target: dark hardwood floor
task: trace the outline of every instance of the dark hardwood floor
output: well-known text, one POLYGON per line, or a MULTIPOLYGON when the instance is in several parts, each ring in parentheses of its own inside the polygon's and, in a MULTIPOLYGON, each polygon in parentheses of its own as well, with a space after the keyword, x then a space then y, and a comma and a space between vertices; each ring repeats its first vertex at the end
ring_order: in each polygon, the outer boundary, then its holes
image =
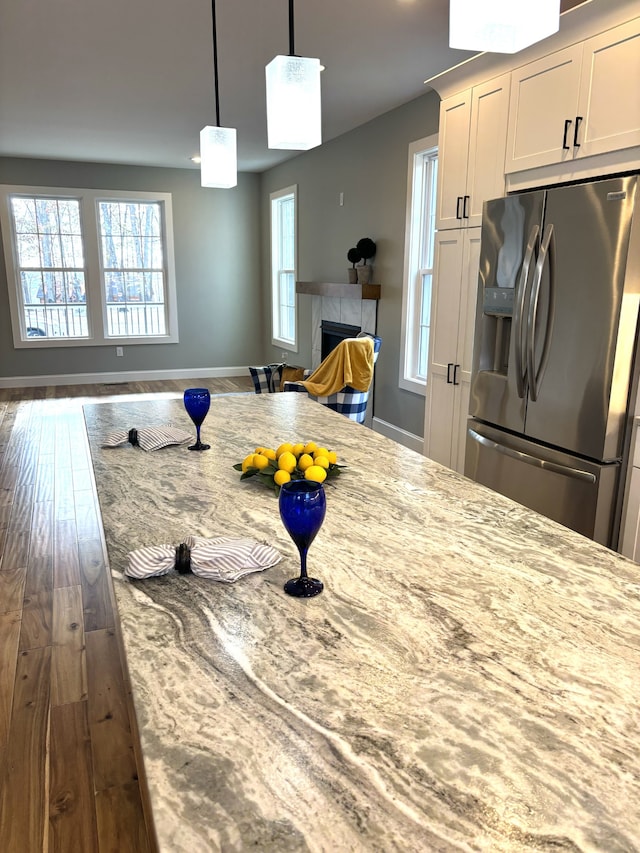
POLYGON ((180 394, 187 386, 206 386, 213 393, 254 390, 249 376, 235 379, 206 379, 0 390, 0 853, 68 853, 152 853, 157 847, 146 820, 146 788, 137 757, 138 744, 117 617, 82 416, 82 403, 127 394, 180 394))

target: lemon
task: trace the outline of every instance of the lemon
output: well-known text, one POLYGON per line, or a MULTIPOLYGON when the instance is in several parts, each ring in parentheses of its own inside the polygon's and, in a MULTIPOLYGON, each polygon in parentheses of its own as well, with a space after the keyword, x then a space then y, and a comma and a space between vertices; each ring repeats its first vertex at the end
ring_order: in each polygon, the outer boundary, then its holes
POLYGON ((329 453, 328 449, 323 447, 318 447, 313 453, 314 459, 320 456, 328 457, 328 453, 329 453))
POLYGON ((276 453, 276 458, 278 458, 285 452, 293 452, 294 446, 289 442, 287 442, 282 444, 277 448, 276 453))
POLYGON ((261 455, 265 456, 268 460, 275 460, 276 458, 276 451, 270 448, 264 448, 261 453, 261 455))
POLYGON ((254 453, 253 458, 252 467, 256 468, 260 470, 265 468, 269 465, 269 461, 266 456, 265 456, 260 453, 254 453))
POLYGON ((324 468, 318 465, 310 465, 305 471, 305 479, 320 483, 324 482, 327 476, 326 471, 324 468))
POLYGON ((278 457, 278 468, 290 474, 292 473, 296 466, 296 457, 289 451, 285 451, 278 457))
POLYGON ((336 464, 337 462, 338 457, 336 452, 334 451, 329 451, 327 457, 329 461, 330 464, 336 464))
POLYGON ((292 451, 296 457, 299 457, 304 451, 304 443, 299 442, 293 445, 292 451))
POLYGON ((313 458, 307 453, 305 453, 300 456, 297 463, 300 471, 305 471, 309 467, 313 465, 313 458))
POLYGON ((314 459, 314 465, 327 469, 329 468, 329 461, 327 456, 321 455, 317 455, 314 459))
POLYGON ((274 481, 278 486, 282 486, 285 483, 289 482, 291 479, 290 473, 284 470, 280 469, 274 475, 274 481))
POLYGON ((246 472, 247 468, 253 467, 253 460, 254 454, 252 453, 245 457, 242 463, 242 472, 246 472))
POLYGON ((307 454, 313 454, 318 448, 318 447, 316 443, 312 441, 311 441, 306 444, 304 448, 304 452, 307 454))
POLYGON ((254 453, 258 453, 261 454, 265 449, 264 447, 260 446, 259 446, 255 448, 254 453))

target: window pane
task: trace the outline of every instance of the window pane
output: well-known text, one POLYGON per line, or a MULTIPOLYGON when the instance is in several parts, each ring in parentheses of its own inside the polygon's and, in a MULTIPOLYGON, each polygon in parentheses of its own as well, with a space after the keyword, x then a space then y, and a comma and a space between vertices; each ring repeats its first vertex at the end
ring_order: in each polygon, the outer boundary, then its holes
POLYGON ((271 208, 272 252, 272 313, 273 333, 275 338, 291 345, 295 345, 296 335, 295 253, 296 244, 295 223, 295 193, 272 197, 271 208))
POLYGON ((27 336, 58 338, 89 337, 86 307, 84 259, 80 226, 79 203, 78 199, 64 199, 29 197, 11 197, 11 208, 16 237, 18 272, 24 324, 27 336))
POLYGON ((148 336, 165 335, 167 328, 164 257, 160 203, 115 202, 111 201, 99 203, 99 210, 107 319, 108 336, 148 336))
MULTIPOLYGON (((424 385, 427 379, 432 281, 435 252, 436 202, 437 174, 437 147, 431 147, 420 150, 416 145, 411 152, 410 166, 413 170, 412 189, 408 213, 409 228, 406 236, 407 267, 403 300, 404 334, 404 345, 401 381, 415 382, 424 385)), ((423 142, 431 144, 431 139, 423 142)))

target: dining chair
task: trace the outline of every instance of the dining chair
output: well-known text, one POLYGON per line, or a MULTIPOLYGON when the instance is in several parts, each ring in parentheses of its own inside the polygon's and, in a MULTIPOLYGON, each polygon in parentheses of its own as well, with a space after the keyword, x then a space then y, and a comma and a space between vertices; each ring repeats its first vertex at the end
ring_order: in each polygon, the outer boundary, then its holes
MULTIPOLYGON (((373 375, 367 391, 359 391, 346 384, 339 392, 326 396, 314 396, 308 393, 304 385, 300 382, 285 382, 283 390, 289 392, 307 393, 310 398, 327 407, 342 414, 350 419, 362 424, 365 422, 367 406, 373 386, 373 375)), ((372 337, 374 344, 374 368, 380 351, 382 339, 377 336, 362 332, 356 337, 372 337)))

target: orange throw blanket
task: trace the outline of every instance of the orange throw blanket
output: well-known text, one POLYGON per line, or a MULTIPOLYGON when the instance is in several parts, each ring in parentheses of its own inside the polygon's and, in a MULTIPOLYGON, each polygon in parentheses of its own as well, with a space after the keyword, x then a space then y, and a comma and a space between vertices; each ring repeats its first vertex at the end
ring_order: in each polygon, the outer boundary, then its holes
POLYGON ((312 396, 329 396, 342 390, 343 386, 348 385, 361 392, 367 391, 372 381, 374 364, 374 340, 368 337, 344 339, 334 348, 307 380, 301 382, 312 396))

